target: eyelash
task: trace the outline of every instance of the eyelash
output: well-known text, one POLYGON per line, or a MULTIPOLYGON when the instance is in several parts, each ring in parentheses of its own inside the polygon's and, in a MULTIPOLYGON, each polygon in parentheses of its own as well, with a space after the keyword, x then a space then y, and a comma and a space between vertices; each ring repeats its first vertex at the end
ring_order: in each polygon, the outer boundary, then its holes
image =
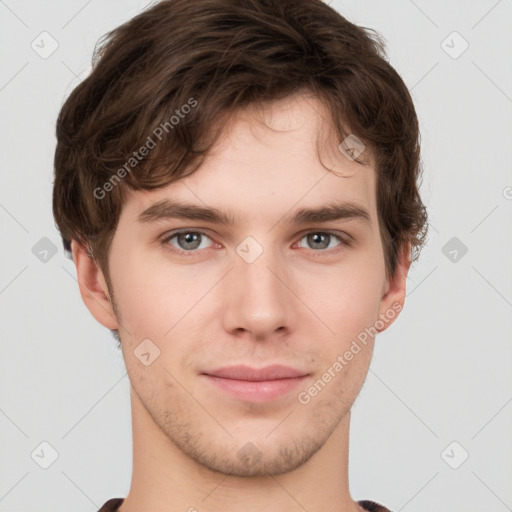
MULTIPOLYGON (((299 241, 311 234, 320 234, 329 235, 337 239, 341 244, 335 248, 327 249, 318 249, 320 250, 311 249, 316 256, 320 256, 324 254, 334 254, 346 247, 350 247, 353 242, 348 236, 346 237, 341 236, 338 232, 334 232, 329 230, 311 230, 302 235, 299 241)), ((181 230, 174 231, 168 234, 162 239, 161 243, 166 246, 167 249, 176 254, 191 257, 197 256, 203 249, 196 249, 188 251, 183 250, 170 245, 169 242, 179 234, 197 234, 212 239, 204 232, 199 230, 183 229, 181 230)))

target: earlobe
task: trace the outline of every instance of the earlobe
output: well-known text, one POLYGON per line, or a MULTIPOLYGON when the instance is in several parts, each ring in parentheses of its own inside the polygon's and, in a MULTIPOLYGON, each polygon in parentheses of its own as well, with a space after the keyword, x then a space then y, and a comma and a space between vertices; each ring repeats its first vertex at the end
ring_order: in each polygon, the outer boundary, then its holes
POLYGON ((383 328, 378 330, 381 332, 387 329, 398 315, 397 312, 400 312, 404 305, 406 289, 406 280, 411 262, 411 244, 407 243, 399 252, 399 259, 394 277, 388 280, 379 307, 379 318, 383 320, 385 319, 383 328))
POLYGON ((96 262, 85 247, 77 241, 73 240, 71 243, 71 249, 77 272, 77 277, 81 296, 84 303, 96 320, 109 329, 118 329, 118 322, 111 303, 107 286, 103 273, 96 262))

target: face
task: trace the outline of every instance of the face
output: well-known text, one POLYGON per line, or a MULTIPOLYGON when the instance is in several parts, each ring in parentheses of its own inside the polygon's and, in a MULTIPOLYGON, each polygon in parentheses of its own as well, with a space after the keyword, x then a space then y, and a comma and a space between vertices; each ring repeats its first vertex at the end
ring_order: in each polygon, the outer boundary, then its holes
POLYGON ((123 353, 132 388, 140 404, 167 438, 190 458, 205 467, 227 474, 247 476, 284 473, 297 467, 321 449, 349 411, 366 377, 373 347, 372 329, 385 330, 397 315, 403 301, 404 274, 394 282, 387 282, 376 207, 376 174, 372 165, 362 166, 343 155, 327 121, 328 116, 319 100, 298 96, 270 104, 264 111, 265 127, 250 109, 238 113, 202 167, 196 173, 158 190, 132 192, 122 210, 109 255, 110 280, 115 302, 115 321, 90 308, 106 327, 119 329, 123 353), (165 200, 219 211, 232 223, 222 223, 210 215, 179 217, 165 200), (342 204, 339 216, 311 216, 303 211, 342 204), (322 162, 336 174, 323 167, 316 148, 319 134, 322 162))

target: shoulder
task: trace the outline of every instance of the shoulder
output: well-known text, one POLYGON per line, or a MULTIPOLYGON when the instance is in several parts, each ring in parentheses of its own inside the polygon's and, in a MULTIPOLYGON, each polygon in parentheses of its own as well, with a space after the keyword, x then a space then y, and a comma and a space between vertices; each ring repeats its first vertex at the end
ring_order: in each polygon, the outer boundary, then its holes
POLYGON ((368 500, 362 500, 357 502, 363 509, 369 512, 391 512, 389 509, 375 502, 368 500))
POLYGON ((102 506, 98 512, 117 512, 118 509, 123 502, 125 498, 114 498, 110 499, 102 506))

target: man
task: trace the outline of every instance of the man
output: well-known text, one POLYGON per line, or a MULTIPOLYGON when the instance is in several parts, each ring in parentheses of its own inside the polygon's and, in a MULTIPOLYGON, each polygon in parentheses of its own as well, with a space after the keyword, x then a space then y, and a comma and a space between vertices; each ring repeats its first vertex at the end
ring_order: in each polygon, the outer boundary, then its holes
POLYGON ((406 275, 425 240, 427 215, 418 192, 420 165, 417 118, 407 87, 386 59, 378 36, 349 22, 319 0, 163 0, 110 33, 98 50, 91 75, 71 93, 58 118, 53 207, 57 225, 76 265, 82 298, 95 319, 114 333, 123 354, 130 381, 133 437, 133 476, 128 497, 110 499, 100 511, 140 512, 181 511, 387 511, 373 501, 353 501, 348 486, 348 445, 351 408, 367 376, 376 334, 390 326, 404 305, 406 275))

